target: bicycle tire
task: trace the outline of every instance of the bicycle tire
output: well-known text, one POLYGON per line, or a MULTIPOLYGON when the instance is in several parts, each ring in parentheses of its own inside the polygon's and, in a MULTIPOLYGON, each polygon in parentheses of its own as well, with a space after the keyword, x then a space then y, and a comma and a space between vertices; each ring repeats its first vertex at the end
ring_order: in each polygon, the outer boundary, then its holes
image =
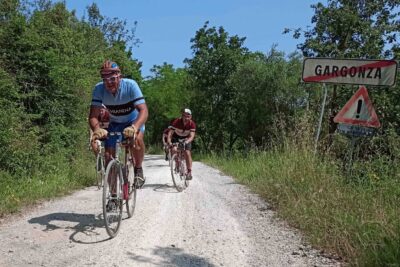
POLYGON ((180 174, 180 177, 183 182, 184 186, 183 189, 185 189, 187 188, 189 184, 189 180, 187 180, 187 169, 186 160, 182 153, 182 157, 180 161, 181 162, 179 174, 180 174))
POLYGON ((103 196, 102 200, 103 204, 103 217, 106 230, 108 234, 111 238, 115 237, 118 233, 121 225, 123 205, 121 177, 119 176, 122 174, 120 166, 116 160, 112 160, 108 164, 104 178, 103 187, 103 196), (115 187, 115 196, 111 196, 111 191, 109 182, 113 177, 114 176, 116 182, 115 187), (109 201, 113 201, 113 208, 107 207, 107 203, 109 203, 109 201))
POLYGON ((171 165, 170 165, 172 180, 174 185, 178 192, 179 192, 183 191, 184 187, 184 182, 182 182, 181 176, 179 170, 179 166, 176 165, 178 165, 177 154, 174 154, 171 159, 171 165))
POLYGON ((133 164, 129 163, 130 164, 127 164, 129 188, 129 197, 127 201, 126 199, 125 205, 126 203, 126 208, 128 216, 128 218, 131 218, 133 216, 136 204, 136 197, 137 193, 136 188, 134 184, 134 169, 133 164))
POLYGON ((99 152, 96 157, 96 181, 98 189, 100 189, 103 185, 105 172, 104 159, 103 154, 102 156, 99 152))
POLYGON ((170 149, 169 148, 168 155, 168 160, 169 166, 171 166, 171 162, 172 154, 170 149))

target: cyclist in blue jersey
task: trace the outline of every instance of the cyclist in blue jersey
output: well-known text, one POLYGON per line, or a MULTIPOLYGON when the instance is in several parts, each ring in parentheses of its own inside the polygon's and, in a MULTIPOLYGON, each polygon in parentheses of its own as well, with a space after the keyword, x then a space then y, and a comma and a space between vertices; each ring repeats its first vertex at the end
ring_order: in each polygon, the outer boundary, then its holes
POLYGON ((112 132, 118 131, 122 132, 125 138, 136 136, 136 149, 133 149, 133 155, 135 159, 135 166, 134 168, 135 176, 138 180, 139 187, 142 187, 145 181, 142 166, 145 150, 144 138, 145 123, 148 117, 148 110, 141 90, 136 82, 132 79, 122 78, 119 66, 114 62, 106 60, 101 67, 100 74, 103 81, 97 84, 93 90, 92 99, 89 116, 89 125, 93 132, 93 139, 105 139, 105 155, 106 163, 110 162, 111 156, 115 154, 115 146, 118 136, 113 136, 107 137, 108 133, 106 130, 100 127, 100 123, 98 119, 103 105, 106 107, 110 114, 110 122, 108 127, 108 131, 112 132))

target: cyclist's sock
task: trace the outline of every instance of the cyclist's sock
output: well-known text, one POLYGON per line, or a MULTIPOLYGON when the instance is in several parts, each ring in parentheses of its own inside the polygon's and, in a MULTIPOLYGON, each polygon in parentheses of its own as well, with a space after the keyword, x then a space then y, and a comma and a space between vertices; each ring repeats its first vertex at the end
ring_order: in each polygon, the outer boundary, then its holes
POLYGON ((191 169, 188 169, 187 175, 186 178, 187 180, 191 180, 192 178, 191 169))
POLYGON ((134 170, 135 177, 136 181, 136 186, 137 184, 138 188, 140 188, 144 185, 145 181, 144 174, 143 176, 143 171, 142 167, 135 167, 134 170))

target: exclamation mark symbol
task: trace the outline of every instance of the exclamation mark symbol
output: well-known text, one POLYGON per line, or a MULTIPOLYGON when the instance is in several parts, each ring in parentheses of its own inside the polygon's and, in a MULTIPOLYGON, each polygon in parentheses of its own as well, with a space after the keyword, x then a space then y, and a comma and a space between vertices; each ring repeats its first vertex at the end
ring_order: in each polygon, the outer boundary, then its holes
POLYGON ((356 118, 358 119, 360 118, 360 114, 363 101, 360 99, 358 100, 357 109, 356 118))

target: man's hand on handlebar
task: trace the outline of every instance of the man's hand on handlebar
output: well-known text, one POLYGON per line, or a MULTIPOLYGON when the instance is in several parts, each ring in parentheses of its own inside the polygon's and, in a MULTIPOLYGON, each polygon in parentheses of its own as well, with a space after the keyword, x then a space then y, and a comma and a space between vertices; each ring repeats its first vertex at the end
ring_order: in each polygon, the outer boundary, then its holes
POLYGON ((135 137, 138 131, 137 130, 135 126, 133 124, 132 126, 126 127, 123 132, 124 136, 127 137, 135 137))
POLYGON ((107 137, 108 133, 107 130, 106 130, 102 128, 100 128, 96 129, 93 133, 92 138, 92 142, 96 141, 97 140, 103 139, 103 138, 107 137))

